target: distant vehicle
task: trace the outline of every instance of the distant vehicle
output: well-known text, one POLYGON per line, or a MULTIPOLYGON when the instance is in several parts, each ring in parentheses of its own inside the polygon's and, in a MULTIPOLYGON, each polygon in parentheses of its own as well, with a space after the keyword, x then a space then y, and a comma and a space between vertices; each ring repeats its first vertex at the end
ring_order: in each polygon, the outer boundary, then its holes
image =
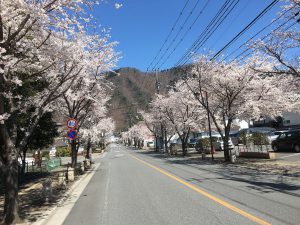
POLYGON ((154 148, 155 146, 154 141, 148 141, 146 144, 147 147, 150 148, 154 148))
POLYGON ((300 152, 300 130, 288 130, 290 131, 283 132, 273 141, 272 142, 272 149, 275 151, 286 151, 293 150, 296 152, 300 152))

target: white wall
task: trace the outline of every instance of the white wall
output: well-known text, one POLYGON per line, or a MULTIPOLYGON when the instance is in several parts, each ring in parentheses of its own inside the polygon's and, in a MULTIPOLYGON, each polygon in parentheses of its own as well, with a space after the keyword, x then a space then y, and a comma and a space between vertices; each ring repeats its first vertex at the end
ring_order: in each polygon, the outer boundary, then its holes
POLYGON ((287 126, 300 125, 300 115, 299 113, 289 112, 284 112, 282 116, 283 118, 283 126, 287 126))

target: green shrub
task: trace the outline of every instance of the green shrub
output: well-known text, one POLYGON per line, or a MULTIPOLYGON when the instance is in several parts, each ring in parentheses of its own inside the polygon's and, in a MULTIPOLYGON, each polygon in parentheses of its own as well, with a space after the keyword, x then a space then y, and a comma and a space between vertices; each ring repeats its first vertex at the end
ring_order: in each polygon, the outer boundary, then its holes
POLYGON ((250 141, 250 137, 248 136, 246 131, 242 131, 240 134, 239 141, 244 145, 245 145, 250 141))
POLYGON ((41 152, 42 156, 42 157, 46 157, 47 158, 48 157, 49 159, 49 151, 43 151, 41 152))
POLYGON ((252 136, 253 141, 255 145, 265 145, 269 144, 269 142, 266 134, 255 132, 257 133, 253 133, 252 136))
POLYGON ((210 149, 210 138, 202 138, 201 140, 203 149, 210 149))
POLYGON ((56 156, 59 157, 66 157, 71 156, 71 148, 69 147, 57 147, 56 152, 56 156))

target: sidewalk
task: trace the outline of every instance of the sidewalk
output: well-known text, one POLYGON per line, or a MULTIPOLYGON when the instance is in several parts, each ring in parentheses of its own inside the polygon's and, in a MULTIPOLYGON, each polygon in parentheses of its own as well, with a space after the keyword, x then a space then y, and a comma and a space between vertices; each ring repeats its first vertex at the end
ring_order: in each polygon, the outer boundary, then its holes
MULTIPOLYGON (((88 178, 92 176, 97 168, 100 164, 99 160, 103 155, 103 153, 93 153, 93 162, 97 162, 93 166, 91 170, 87 171, 82 175, 76 176, 74 182, 69 182, 65 188, 59 187, 57 179, 57 173, 62 170, 58 168, 57 171, 53 171, 48 175, 42 178, 39 178, 27 183, 20 186, 19 194, 20 206, 20 214, 21 218, 24 218, 24 222, 21 224, 31 224, 42 225, 46 221, 48 217, 52 212, 63 204, 69 197, 73 196, 73 191, 79 189, 77 188, 82 187, 88 183, 88 178), (50 178, 52 179, 53 198, 51 202, 46 202, 43 195, 43 182, 50 178)), ((4 200, 4 196, 0 196, 0 216, 3 209, 4 200)), ((66 166, 68 163, 67 159, 62 166, 66 166)), ((57 223, 53 223, 54 225, 59 224, 57 223)))
MULTIPOLYGON (((34 223, 32 224, 35 225, 58 225, 62 224, 85 188, 89 182, 100 165, 102 163, 98 162, 94 164, 92 169, 88 171, 79 179, 73 183, 73 184, 68 191, 64 194, 60 200, 55 206, 50 208, 46 211, 45 211, 40 219, 34 223)), ((104 156, 105 156, 105 153, 95 158, 95 160, 99 159, 104 156)))

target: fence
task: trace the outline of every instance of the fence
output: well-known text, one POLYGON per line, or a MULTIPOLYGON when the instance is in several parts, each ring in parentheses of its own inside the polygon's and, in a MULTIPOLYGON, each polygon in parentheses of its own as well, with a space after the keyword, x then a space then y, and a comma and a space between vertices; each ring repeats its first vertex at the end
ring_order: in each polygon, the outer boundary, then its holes
POLYGON ((249 143, 245 144, 239 144, 234 148, 238 150, 238 152, 268 152, 273 149, 272 148, 270 144, 262 144, 260 145, 252 143, 249 143))
MULTIPOLYGON (((43 161, 42 161, 40 165, 38 167, 33 161, 31 162, 26 162, 25 165, 24 169, 24 173, 21 173, 21 167, 19 167, 20 171, 19 172, 19 183, 26 182, 24 181, 35 179, 46 176, 47 173, 60 166, 61 166, 61 158, 57 158, 49 160, 43 161)), ((0 195, 3 193, 3 189, 2 176, 0 176, 0 195)))
POLYGON ((47 160, 45 163, 45 167, 47 172, 49 172, 54 169, 60 166, 61 166, 61 158, 54 158, 56 159, 47 160))

